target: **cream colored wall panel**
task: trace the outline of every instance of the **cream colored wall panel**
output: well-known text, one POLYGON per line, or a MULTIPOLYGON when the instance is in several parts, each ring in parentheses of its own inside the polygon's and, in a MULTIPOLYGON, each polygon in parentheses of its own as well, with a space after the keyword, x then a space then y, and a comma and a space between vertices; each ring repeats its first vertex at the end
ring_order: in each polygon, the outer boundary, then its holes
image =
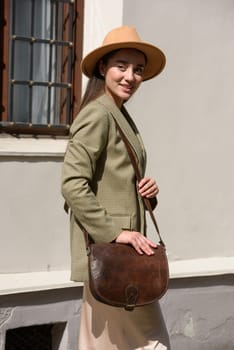
POLYGON ((167 55, 167 64, 165 70, 159 77, 144 84, 128 106, 141 130, 148 150, 148 173, 156 177, 160 188, 158 214, 159 224, 168 246, 169 257, 173 260, 233 256, 233 251, 234 166, 233 156, 234 142, 233 134, 234 124, 233 114, 234 110, 234 67, 233 63, 234 51, 233 31, 234 27, 234 2, 230 0, 189 1, 185 0, 151 0, 141 1, 129 0, 124 3, 124 23, 129 23, 137 27, 143 38, 159 46, 167 55))

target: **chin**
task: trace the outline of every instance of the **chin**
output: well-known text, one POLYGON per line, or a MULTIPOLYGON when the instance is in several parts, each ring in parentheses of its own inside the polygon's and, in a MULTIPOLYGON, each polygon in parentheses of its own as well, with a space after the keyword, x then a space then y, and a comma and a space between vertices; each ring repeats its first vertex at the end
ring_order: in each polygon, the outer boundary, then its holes
POLYGON ((124 100, 126 100, 130 99, 131 95, 132 97, 132 92, 131 94, 129 93, 130 94, 126 93, 124 94, 120 97, 124 100))

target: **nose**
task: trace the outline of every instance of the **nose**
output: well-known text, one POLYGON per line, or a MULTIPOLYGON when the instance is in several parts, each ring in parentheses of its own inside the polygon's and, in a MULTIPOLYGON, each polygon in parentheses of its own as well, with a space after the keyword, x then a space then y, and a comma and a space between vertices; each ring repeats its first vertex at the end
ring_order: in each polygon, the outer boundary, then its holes
POLYGON ((133 67, 129 66, 125 72, 126 73, 125 75, 125 79, 128 81, 133 81, 134 79, 134 74, 133 67))

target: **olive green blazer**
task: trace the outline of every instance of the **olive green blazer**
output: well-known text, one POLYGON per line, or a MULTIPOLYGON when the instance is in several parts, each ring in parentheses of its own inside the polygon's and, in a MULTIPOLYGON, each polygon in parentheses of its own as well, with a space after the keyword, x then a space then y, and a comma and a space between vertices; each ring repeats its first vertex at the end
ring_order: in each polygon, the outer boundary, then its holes
POLYGON ((81 110, 71 127, 70 138, 65 155, 62 173, 62 193, 71 211, 70 218, 71 250, 71 279, 77 281, 83 281, 88 279, 87 266, 87 259, 83 234, 76 222, 77 218, 89 233, 95 242, 112 242, 123 229, 140 231, 144 235, 146 231, 144 204, 136 188, 135 174, 124 143, 116 127, 114 117, 128 139, 135 153, 142 176, 144 176, 146 161, 146 155, 142 141, 135 125, 130 117, 125 116, 108 96, 104 94, 81 110))

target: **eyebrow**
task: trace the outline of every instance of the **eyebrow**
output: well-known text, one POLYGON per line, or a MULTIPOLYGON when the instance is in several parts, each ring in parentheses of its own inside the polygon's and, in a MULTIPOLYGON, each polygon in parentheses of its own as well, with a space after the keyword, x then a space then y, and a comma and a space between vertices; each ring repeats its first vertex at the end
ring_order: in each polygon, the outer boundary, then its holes
MULTIPOLYGON (((117 63, 129 64, 129 62, 121 59, 117 59, 116 62, 117 63)), ((144 68, 146 66, 143 64, 137 64, 136 66, 144 68)))

